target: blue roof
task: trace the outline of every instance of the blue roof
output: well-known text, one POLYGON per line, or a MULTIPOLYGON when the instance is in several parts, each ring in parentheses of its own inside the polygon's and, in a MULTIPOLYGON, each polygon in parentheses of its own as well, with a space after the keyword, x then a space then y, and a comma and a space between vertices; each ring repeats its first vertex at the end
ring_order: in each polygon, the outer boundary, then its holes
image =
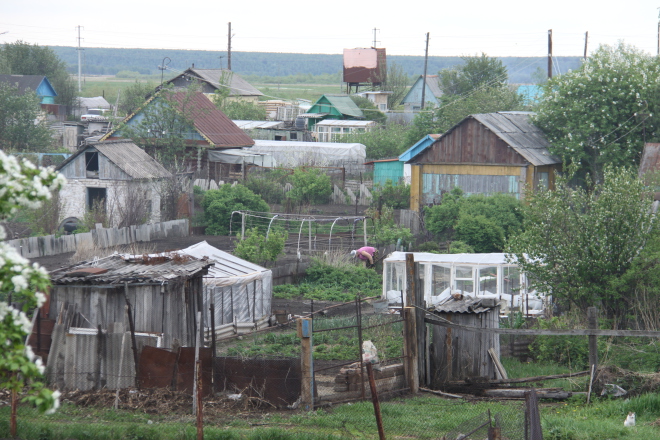
POLYGON ((435 134, 429 134, 416 143, 411 147, 399 156, 399 161, 404 162, 408 162, 435 142, 441 135, 435 134))
POLYGON ((531 105, 539 102, 543 96, 543 87, 538 85, 520 85, 517 89, 517 93, 523 97, 524 103, 526 105, 531 105))

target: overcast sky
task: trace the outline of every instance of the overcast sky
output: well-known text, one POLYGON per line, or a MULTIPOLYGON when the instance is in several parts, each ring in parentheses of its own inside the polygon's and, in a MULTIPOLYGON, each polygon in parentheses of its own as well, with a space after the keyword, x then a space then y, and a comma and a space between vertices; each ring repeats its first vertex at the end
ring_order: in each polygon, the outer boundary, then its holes
POLYGON ((582 56, 584 49, 585 32, 589 32, 588 51, 593 51, 601 44, 616 44, 620 39, 652 54, 657 54, 659 0, 556 0, 543 2, 526 0, 418 1, 284 1, 262 0, 226 1, 144 0, 78 1, 34 0, 0 0, 0 34, 0 43, 20 41, 51 46, 77 46, 77 25, 81 26, 82 47, 185 49, 227 51, 227 23, 232 22, 232 51, 320 53, 341 53, 344 48, 372 47, 376 27, 377 47, 385 47, 390 55, 424 55, 425 33, 430 32, 429 54, 433 56, 470 55, 483 52, 491 56, 546 56, 548 28, 553 30, 553 53, 557 56, 582 56))

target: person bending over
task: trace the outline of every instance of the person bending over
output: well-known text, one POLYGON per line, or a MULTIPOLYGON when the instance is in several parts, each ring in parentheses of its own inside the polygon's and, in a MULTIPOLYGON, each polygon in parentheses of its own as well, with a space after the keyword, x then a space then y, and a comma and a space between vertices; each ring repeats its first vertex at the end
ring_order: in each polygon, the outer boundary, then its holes
POLYGON ((350 254, 351 256, 359 259, 365 261, 365 266, 369 267, 374 265, 374 259, 376 258, 378 251, 375 247, 365 246, 356 250, 352 250, 350 254))

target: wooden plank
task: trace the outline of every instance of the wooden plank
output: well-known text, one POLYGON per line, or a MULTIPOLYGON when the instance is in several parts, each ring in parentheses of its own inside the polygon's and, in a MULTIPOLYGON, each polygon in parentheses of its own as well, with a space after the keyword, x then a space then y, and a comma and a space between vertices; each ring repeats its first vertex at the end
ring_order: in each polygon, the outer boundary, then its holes
POLYGON ((460 329, 471 332, 500 334, 523 335, 544 335, 557 336, 561 335, 570 336, 587 336, 591 335, 600 336, 622 336, 651 337, 660 338, 660 331, 630 330, 612 330, 590 329, 516 329, 494 328, 483 328, 454 324, 426 316, 424 321, 431 324, 444 327, 460 329))
POLYGON ((489 348, 488 352, 495 365, 496 369, 497 378, 500 379, 508 379, 508 375, 497 354, 493 348, 489 348))

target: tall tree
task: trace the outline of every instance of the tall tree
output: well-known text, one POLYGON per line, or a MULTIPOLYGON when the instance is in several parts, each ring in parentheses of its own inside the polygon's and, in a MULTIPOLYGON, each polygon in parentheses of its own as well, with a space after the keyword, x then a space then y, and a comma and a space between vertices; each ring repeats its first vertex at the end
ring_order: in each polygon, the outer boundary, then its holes
POLYGON ((393 93, 388 96, 388 108, 393 109, 399 105, 408 91, 408 88, 410 84, 410 79, 401 65, 395 62, 390 62, 387 69, 387 75, 380 88, 383 91, 388 91, 393 93))
POLYGON ((557 176, 556 187, 553 191, 548 190, 533 192, 525 200, 524 233, 511 237, 507 250, 529 276, 532 287, 551 294, 566 305, 571 305, 584 312, 588 306, 599 306, 607 317, 619 320, 628 312, 631 298, 624 295, 616 287, 657 227, 656 215, 651 208, 653 200, 652 194, 629 168, 607 167, 600 183, 593 182, 589 189, 569 187, 567 177, 557 176))
POLYGON ((40 118, 41 109, 38 98, 34 92, 22 92, 6 83, 0 83, 0 149, 11 152, 48 151, 52 145, 52 139, 49 131, 45 124, 40 118))
POLYGON ((55 89, 57 95, 55 102, 62 105, 73 106, 77 93, 74 83, 66 69, 67 65, 50 48, 37 45, 31 45, 18 39, 15 43, 8 43, 0 48, 0 73, 22 75, 43 75, 47 77, 55 89))
POLYGON ((488 57, 484 52, 479 56, 468 56, 462 57, 464 64, 447 69, 441 70, 438 74, 440 87, 444 95, 462 95, 480 88, 502 88, 506 86, 508 79, 508 72, 502 61, 496 58, 488 57))
POLYGON ((566 163, 578 165, 580 176, 591 173, 600 179, 604 165, 631 166, 638 164, 645 139, 657 139, 659 123, 656 113, 660 105, 658 94, 660 87, 660 62, 658 58, 621 43, 617 46, 602 46, 576 70, 551 78, 544 87, 544 97, 537 107, 535 122, 545 133, 551 145, 550 151, 563 158, 566 163))

